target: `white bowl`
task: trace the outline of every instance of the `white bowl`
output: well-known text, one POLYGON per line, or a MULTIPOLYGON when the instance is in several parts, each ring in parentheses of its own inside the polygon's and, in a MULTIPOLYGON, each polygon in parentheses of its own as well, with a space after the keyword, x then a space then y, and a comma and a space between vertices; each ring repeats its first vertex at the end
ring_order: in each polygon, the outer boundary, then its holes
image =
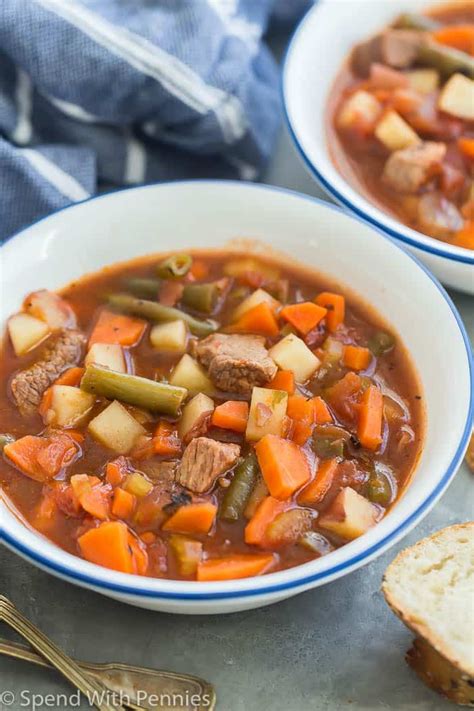
POLYGON ((235 236, 263 240, 271 248, 284 251, 344 283, 375 306, 400 335, 410 351, 420 375, 428 417, 426 443, 414 480, 394 509, 370 532, 327 556, 298 567, 260 577, 226 582, 197 583, 137 577, 101 568, 63 551, 26 526, 5 505, 0 503, 1 534, 6 545, 41 568, 77 584, 141 607, 180 613, 211 613, 235 611, 269 604, 342 576, 373 559, 403 536, 428 512, 455 474, 466 447, 472 414, 470 351, 467 336, 453 304, 440 286, 412 257, 368 225, 321 201, 279 189, 242 183, 199 181, 149 186, 117 192, 67 208, 31 226, 9 241, 0 251, 0 278, 2 285, 1 322, 19 307, 26 291, 45 287, 53 289, 113 262, 163 250, 191 247, 222 247, 235 236))
POLYGON ((303 159, 312 174, 326 191, 340 204, 384 231, 407 246, 445 285, 474 294, 474 253, 470 250, 450 245, 422 234, 406 226, 377 207, 361 194, 341 175, 331 159, 326 132, 327 103, 335 78, 353 46, 385 26, 398 14, 404 11, 420 11, 434 4, 425 0, 320 0, 301 21, 288 48, 283 73, 283 95, 286 115, 290 132, 303 159))

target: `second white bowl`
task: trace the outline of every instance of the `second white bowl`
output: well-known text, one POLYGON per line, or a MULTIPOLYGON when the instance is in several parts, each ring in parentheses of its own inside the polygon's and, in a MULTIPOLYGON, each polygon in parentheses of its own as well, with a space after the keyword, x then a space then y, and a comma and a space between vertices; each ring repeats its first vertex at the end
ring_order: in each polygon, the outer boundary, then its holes
POLYGON ((408 247, 445 285, 474 294, 474 253, 470 250, 450 245, 422 234, 406 226, 374 205, 342 177, 331 158, 326 131, 326 107, 335 78, 354 45, 384 27, 398 14, 405 11, 421 11, 434 4, 425 0, 387 0, 381 3, 370 0, 320 0, 303 19, 296 31, 288 49, 283 75, 283 93, 286 115, 290 131, 298 149, 309 170, 327 192, 340 204, 384 231, 408 247))

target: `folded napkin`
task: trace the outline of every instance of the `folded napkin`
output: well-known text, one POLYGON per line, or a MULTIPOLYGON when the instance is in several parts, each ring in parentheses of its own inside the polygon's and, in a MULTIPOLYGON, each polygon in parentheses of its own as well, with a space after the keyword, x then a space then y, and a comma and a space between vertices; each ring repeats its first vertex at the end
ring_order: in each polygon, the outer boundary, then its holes
POLYGON ((276 9, 288 16, 303 10, 310 0, 280 0, 278 9, 274 0, 0 0, 0 242, 32 221, 70 203, 114 187, 182 178, 209 177, 255 179, 271 152, 279 125, 280 109, 277 66, 262 38, 276 9))

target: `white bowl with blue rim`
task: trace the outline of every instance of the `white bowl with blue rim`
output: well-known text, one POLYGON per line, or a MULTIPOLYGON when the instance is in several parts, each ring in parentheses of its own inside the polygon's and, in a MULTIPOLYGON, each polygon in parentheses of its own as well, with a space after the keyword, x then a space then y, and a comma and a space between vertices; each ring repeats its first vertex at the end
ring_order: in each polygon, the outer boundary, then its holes
POLYGON ((336 77, 354 45, 376 33, 402 12, 423 11, 434 4, 425 0, 388 0, 382 3, 371 0, 319 0, 303 19, 295 32, 288 49, 283 72, 283 98, 289 130, 307 167, 326 192, 341 205, 381 229, 406 246, 447 286, 474 294, 474 251, 448 244, 425 235, 405 225, 375 205, 344 178, 332 160, 327 135, 327 104, 336 77))
POLYGON ((163 184, 120 191, 72 206, 41 220, 8 241, 0 251, 0 280, 2 287, 0 318, 2 329, 8 316, 19 308, 27 291, 42 288, 56 289, 81 276, 116 262, 169 249, 224 247, 233 238, 246 238, 289 255, 346 285, 377 309, 403 340, 418 372, 427 414, 426 442, 413 480, 400 501, 377 526, 358 539, 324 557, 290 569, 248 579, 208 583, 147 578, 117 572, 97 566, 64 551, 24 524, 4 496, 0 504, 0 535, 4 544, 33 564, 65 580, 137 606, 177 613, 224 613, 267 605, 336 579, 370 562, 411 530, 431 508, 449 484, 461 462, 470 433, 472 417, 472 367, 469 343, 457 311, 439 283, 410 255, 371 226, 322 201, 280 189, 244 183, 212 181, 193 181, 163 184))

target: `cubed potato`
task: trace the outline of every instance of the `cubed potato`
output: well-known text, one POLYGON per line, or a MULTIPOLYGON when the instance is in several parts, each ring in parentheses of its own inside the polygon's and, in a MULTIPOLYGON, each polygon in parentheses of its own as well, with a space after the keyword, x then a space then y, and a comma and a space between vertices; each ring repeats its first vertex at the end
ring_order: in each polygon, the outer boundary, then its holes
POLYGON ((144 435, 146 431, 118 401, 114 401, 104 410, 89 423, 88 428, 91 434, 102 444, 120 454, 127 454, 133 447, 139 438, 144 435))
POLYGON ((24 308, 27 313, 47 323, 51 330, 55 330, 68 327, 70 328, 76 326, 76 316, 71 306, 62 298, 57 294, 48 290, 44 289, 32 293, 27 296, 24 302, 24 308))
POLYGON ((392 110, 386 113, 378 123, 375 129, 375 135, 378 139, 388 150, 393 151, 406 148, 419 142, 420 138, 407 122, 396 112, 392 110))
POLYGON ((245 313, 261 303, 267 302, 273 311, 279 306, 279 302, 267 292, 263 289, 259 288, 246 298, 242 302, 234 311, 233 316, 233 320, 237 320, 245 313))
POLYGON ((359 90, 350 96, 343 104, 337 116, 337 125, 341 128, 345 129, 355 127, 362 123, 367 126, 374 125, 378 119, 382 111, 382 106, 378 100, 371 94, 364 90, 359 90))
POLYGON ((267 281, 276 281, 280 276, 280 270, 275 266, 267 264, 261 261, 256 257, 247 257, 245 258, 239 257, 225 262, 223 269, 225 275, 238 278, 250 273, 261 274, 267 281))
POLYGON ((269 525, 265 533, 265 546, 271 548, 276 548, 286 545, 292 545, 298 542, 302 535, 310 531, 314 519, 318 514, 314 511, 309 509, 299 508, 294 508, 287 511, 280 513, 269 525))
POLYGON ((438 72, 435 69, 425 68, 405 72, 408 79, 410 88, 422 94, 428 94, 437 90, 439 86, 440 77, 438 72))
POLYGON ((136 471, 127 475, 123 487, 126 491, 139 498, 147 496, 153 488, 153 483, 142 473, 136 471))
POLYGON ((44 321, 25 313, 18 313, 8 319, 8 331, 14 349, 17 356, 23 355, 37 345, 49 334, 50 330, 48 326, 44 321))
POLYGON ((282 436, 287 409, 288 399, 288 394, 284 391, 265 388, 254 387, 252 393, 249 415, 246 431, 246 440, 252 442, 258 441, 264 436, 268 434, 273 434, 278 436, 282 436))
POLYGON ((282 370, 289 370, 293 371, 296 381, 302 383, 309 379, 320 366, 321 362, 306 345, 303 340, 294 334, 290 333, 284 338, 269 350, 269 355, 282 370))
POLYGON ((180 320, 154 325, 150 332, 150 342, 153 347, 159 350, 176 353, 183 353, 186 351, 187 337, 187 328, 185 322, 180 320))
POLYGON ((117 344, 93 343, 85 359, 85 365, 87 366, 93 363, 99 365, 106 367, 114 371, 122 373, 127 373, 127 368, 124 353, 122 347, 117 344))
POLYGON ((48 424, 53 424, 60 427, 72 427, 77 425, 83 421, 92 408, 95 402, 95 396, 85 392, 79 388, 65 385, 53 385, 52 390, 51 410, 52 414, 50 419, 48 416, 48 424))
POLYGON ((213 384, 202 367, 188 354, 184 354, 174 369, 169 380, 170 384, 186 388, 190 394, 195 394, 200 392, 209 395, 213 395, 215 391, 213 384))
POLYGON ((345 539, 352 540, 362 535, 375 525, 380 516, 380 509, 350 487, 344 487, 337 495, 329 507, 320 518, 318 522, 319 527, 331 531, 345 539))
POLYGON ((453 116, 463 119, 470 120, 474 120, 474 81, 461 74, 454 74, 444 86, 439 97, 438 104, 439 109, 453 116))
POLYGON ((187 403, 183 409, 181 418, 178 424, 178 434, 181 440, 184 440, 187 434, 206 417, 212 415, 215 406, 213 400, 203 393, 198 393, 187 403))

